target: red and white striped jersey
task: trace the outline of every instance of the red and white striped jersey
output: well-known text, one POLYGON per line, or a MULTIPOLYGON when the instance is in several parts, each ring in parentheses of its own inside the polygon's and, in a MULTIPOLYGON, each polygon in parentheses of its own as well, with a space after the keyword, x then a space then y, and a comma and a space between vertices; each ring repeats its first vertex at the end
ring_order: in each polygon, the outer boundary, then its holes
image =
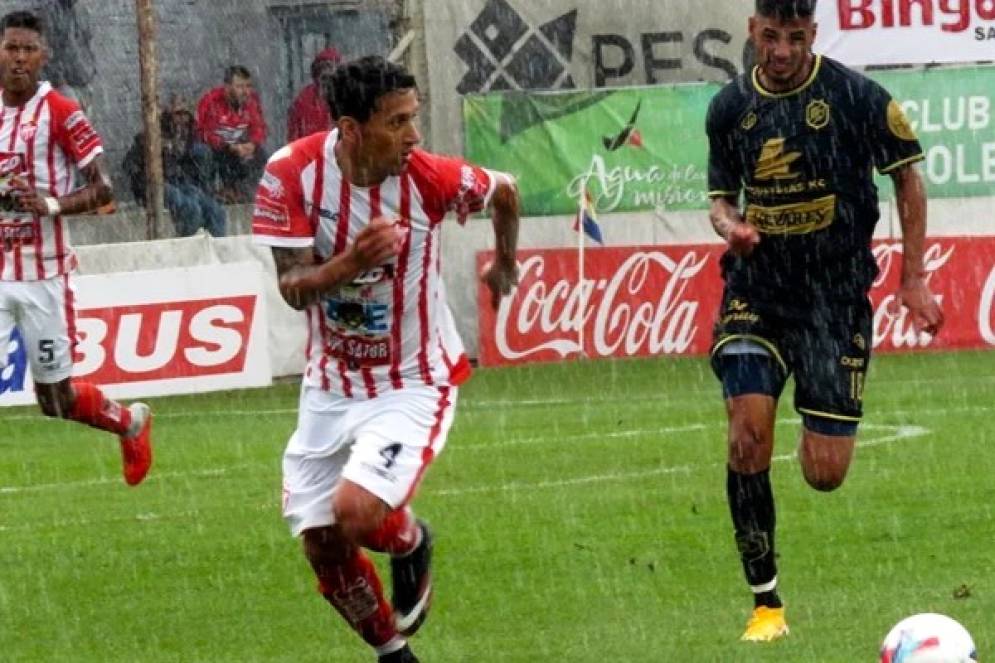
POLYGON ((369 399, 385 391, 415 384, 458 385, 470 376, 470 367, 446 300, 441 274, 440 223, 449 211, 458 213, 461 224, 469 213, 479 211, 487 205, 499 175, 455 159, 415 150, 402 174, 371 187, 353 186, 341 174, 334 152, 338 131, 318 133, 289 144, 272 156, 257 190, 253 222, 255 242, 275 247, 312 248, 319 262, 347 251, 360 230, 376 217, 398 218, 406 232, 401 253, 390 262, 358 276, 354 281, 329 294, 306 310, 308 329, 306 384, 352 398, 369 399))
POLYGON ((76 267, 76 257, 70 245, 68 229, 62 216, 40 216, 3 209, 4 195, 9 189, 11 177, 21 176, 33 187, 55 198, 72 192, 75 169, 84 167, 103 151, 101 140, 76 102, 55 91, 48 82, 42 82, 34 96, 22 106, 5 106, 0 95, 0 281, 30 281, 62 276, 76 267))

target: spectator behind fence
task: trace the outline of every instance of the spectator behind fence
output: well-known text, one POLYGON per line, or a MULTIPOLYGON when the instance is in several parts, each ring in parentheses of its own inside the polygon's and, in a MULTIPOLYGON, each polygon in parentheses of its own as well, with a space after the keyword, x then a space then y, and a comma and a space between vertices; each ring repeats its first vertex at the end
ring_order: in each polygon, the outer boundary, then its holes
POLYGON ((267 158, 262 147, 268 133, 258 95, 253 88, 251 74, 245 67, 234 65, 225 70, 224 85, 209 90, 200 100, 197 107, 196 122, 198 140, 203 143, 194 149, 209 156, 209 182, 213 189, 216 184, 224 202, 250 202, 267 158))
POLYGON ((312 82, 302 89, 292 103, 288 111, 287 143, 321 131, 328 131, 335 128, 333 114, 321 89, 323 81, 329 79, 341 60, 341 55, 333 46, 323 50, 316 55, 311 65, 312 82))
MULTIPOLYGON (((185 101, 175 97, 162 114, 161 119, 163 174, 164 178, 164 203, 171 216, 178 236, 190 236, 202 227, 215 238, 226 235, 226 213, 224 208, 207 187, 208 166, 206 153, 195 149, 195 130, 193 114, 185 101)), ((137 201, 141 204, 145 203, 146 187, 145 133, 138 133, 125 157, 123 167, 137 201)))

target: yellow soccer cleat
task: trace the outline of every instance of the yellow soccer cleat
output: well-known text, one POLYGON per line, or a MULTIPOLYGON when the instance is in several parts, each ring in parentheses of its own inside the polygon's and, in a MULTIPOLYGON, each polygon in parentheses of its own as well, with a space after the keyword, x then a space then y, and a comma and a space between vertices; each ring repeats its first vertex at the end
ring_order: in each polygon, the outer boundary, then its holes
POLYGON ((759 642, 770 642, 785 636, 790 632, 785 620, 785 608, 771 608, 764 606, 758 606, 754 610, 747 624, 746 630, 741 638, 742 641, 759 642))

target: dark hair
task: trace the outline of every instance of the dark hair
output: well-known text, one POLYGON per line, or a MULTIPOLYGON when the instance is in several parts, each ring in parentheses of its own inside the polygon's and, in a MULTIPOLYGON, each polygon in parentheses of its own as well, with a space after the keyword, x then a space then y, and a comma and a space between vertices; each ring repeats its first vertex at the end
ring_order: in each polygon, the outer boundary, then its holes
POLYGON ((389 62, 378 56, 368 56, 339 65, 322 91, 335 118, 350 117, 361 123, 368 121, 375 111, 378 100, 389 93, 418 87, 415 78, 402 66, 389 62))
POLYGON ((227 67, 224 74, 224 82, 227 84, 231 84, 236 76, 245 79, 251 79, 252 77, 250 72, 246 67, 239 65, 232 65, 227 67))
POLYGON ((24 10, 11 12, 3 16, 0 20, 0 33, 9 28, 19 28, 33 31, 44 37, 44 23, 42 19, 34 13, 24 10))
POLYGON ((756 0, 756 14, 763 17, 787 20, 798 18, 803 19, 812 17, 815 11, 816 0, 756 0))

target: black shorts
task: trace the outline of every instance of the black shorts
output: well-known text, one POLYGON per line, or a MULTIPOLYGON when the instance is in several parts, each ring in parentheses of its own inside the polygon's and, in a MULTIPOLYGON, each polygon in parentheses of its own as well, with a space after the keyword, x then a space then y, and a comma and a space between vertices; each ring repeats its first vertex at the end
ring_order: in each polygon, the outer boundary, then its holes
POLYGON ((712 367, 718 377, 725 382, 721 349, 736 341, 751 341, 766 349, 779 367, 779 376, 754 383, 765 385, 754 390, 778 398, 788 377, 793 373, 796 384, 794 406, 800 414, 846 422, 858 422, 862 414, 862 394, 871 353, 872 333, 872 312, 869 301, 806 306, 804 301, 785 305, 751 301, 747 296, 726 292, 714 330, 712 350, 712 367))

